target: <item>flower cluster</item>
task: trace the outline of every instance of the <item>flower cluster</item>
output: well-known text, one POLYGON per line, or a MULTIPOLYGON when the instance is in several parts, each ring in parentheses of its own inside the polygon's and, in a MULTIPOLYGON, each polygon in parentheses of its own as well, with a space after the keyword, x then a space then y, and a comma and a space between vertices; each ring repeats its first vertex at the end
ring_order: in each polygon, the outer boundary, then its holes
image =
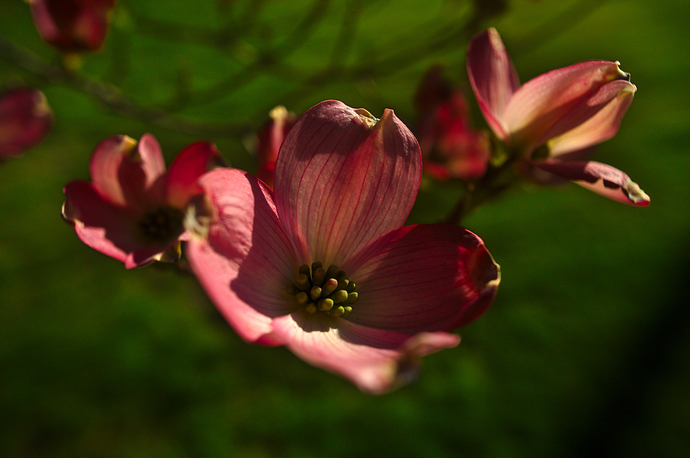
POLYGON ((585 62, 541 75, 522 86, 497 32, 493 28, 472 38, 466 58, 470 84, 495 139, 470 127, 467 103, 461 93, 443 78, 441 67, 431 68, 417 93, 418 131, 422 146, 392 110, 386 109, 379 120, 368 112, 331 100, 317 104, 297 119, 282 106, 273 110, 258 139, 259 177, 235 168, 214 168, 221 157, 213 144, 200 142, 185 147, 166 172, 158 141, 148 133, 138 142, 126 136, 109 137, 96 148, 90 166, 92 181, 74 181, 66 184, 63 215, 84 243, 132 267, 179 258, 181 242, 192 271, 225 318, 245 341, 262 345, 284 345, 305 361, 347 378, 365 392, 384 393, 412 379, 423 356, 458 345, 460 337, 452 331, 480 317, 493 302, 500 280, 500 270, 478 235, 454 224, 404 225, 416 199, 422 177, 423 162, 434 176, 471 182, 467 192, 492 190, 499 170, 515 169, 536 179, 546 173, 574 181, 612 199, 643 207, 650 199, 624 173, 604 164, 580 160, 589 147, 614 136, 636 89, 615 62, 585 62))

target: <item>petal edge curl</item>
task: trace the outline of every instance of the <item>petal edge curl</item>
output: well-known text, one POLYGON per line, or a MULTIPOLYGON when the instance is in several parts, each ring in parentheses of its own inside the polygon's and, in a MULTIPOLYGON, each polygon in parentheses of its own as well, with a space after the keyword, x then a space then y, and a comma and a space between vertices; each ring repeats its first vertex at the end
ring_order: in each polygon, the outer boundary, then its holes
POLYGON ((365 326, 408 334, 427 331, 449 331, 470 323, 484 313, 493 300, 500 282, 500 269, 486 249, 481 239, 471 232, 457 226, 436 224, 430 225, 407 226, 391 232, 380 239, 358 259, 343 268, 350 274, 349 278, 358 285, 359 298, 348 320, 365 326))
POLYGON ((310 364, 338 374, 352 381, 360 390, 373 394, 382 394, 410 382, 416 377, 421 357, 440 350, 457 346, 460 341, 460 336, 444 332, 424 333, 409 335, 368 328, 341 320, 333 327, 331 322, 325 322, 325 317, 318 317, 304 313, 297 313, 274 319, 273 326, 276 333, 286 342, 286 346, 295 354, 310 364))

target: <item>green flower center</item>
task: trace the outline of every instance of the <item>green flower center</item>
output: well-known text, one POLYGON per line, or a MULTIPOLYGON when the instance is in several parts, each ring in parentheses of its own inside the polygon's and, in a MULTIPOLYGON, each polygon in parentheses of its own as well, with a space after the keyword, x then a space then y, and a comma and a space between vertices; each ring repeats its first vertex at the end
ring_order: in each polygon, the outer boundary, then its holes
POLYGON ((174 207, 166 206, 162 206, 144 214, 139 224, 143 234, 148 240, 162 242, 167 241, 178 236, 183 231, 183 224, 184 214, 181 210, 174 207))
POLYGON ((287 292, 294 297, 299 304, 303 306, 307 312, 312 314, 318 311, 334 317, 347 317, 352 311, 352 305, 358 301, 358 294, 356 290, 356 284, 348 279, 346 273, 334 265, 330 265, 328 269, 324 269, 321 262, 315 262, 310 266, 306 264, 299 267, 296 280, 288 285, 287 292))

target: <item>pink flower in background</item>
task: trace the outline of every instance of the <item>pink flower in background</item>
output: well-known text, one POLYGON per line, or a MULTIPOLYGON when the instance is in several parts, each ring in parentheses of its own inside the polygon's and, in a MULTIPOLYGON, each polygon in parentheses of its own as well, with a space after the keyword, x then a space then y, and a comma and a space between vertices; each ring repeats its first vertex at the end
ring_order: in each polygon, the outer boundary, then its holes
POLYGON ((259 168, 256 176, 266 183, 269 187, 273 188, 273 178, 276 161, 280 147, 285 137, 295 122, 295 115, 282 106, 278 106, 269 113, 270 119, 262 128, 260 132, 256 148, 256 152, 259 163, 259 168))
POLYGON ((66 53, 79 52, 93 52, 101 48, 108 34, 110 22, 110 16, 118 0, 28 0, 36 27, 42 39, 47 43, 66 53))
POLYGON ((40 142, 46 135, 52 124, 52 112, 43 93, 36 89, 25 87, 20 87, 12 89, 0 94, 0 161, 10 157, 18 157, 26 150, 40 142))
POLYGON ((484 132, 475 131, 469 124, 469 110, 464 95, 444 78, 442 65, 434 65, 425 73, 415 97, 418 115, 418 125, 417 132, 424 162, 424 170, 436 178, 444 180, 454 178, 471 181, 481 178, 486 171, 491 152, 489 139, 484 132))
POLYGON ((590 61, 551 71, 520 85, 517 74, 497 31, 492 28, 475 36, 469 44, 467 54, 467 68, 470 81, 480 107, 490 127, 499 139, 505 143, 511 151, 541 170, 575 182, 607 197, 630 205, 647 206, 650 198, 624 173, 608 165, 593 162, 569 160, 582 156, 583 150, 613 137, 618 131, 622 118, 632 101, 636 88, 629 80, 629 75, 621 71, 617 62, 590 61))
POLYGON ((181 151, 166 174, 165 163, 157 140, 151 134, 145 134, 138 143, 131 138, 122 135, 110 137, 99 144, 92 157, 90 167, 92 182, 82 181, 72 181, 64 187, 66 198, 62 211, 64 219, 74 224, 77 235, 84 243, 105 254, 125 263, 127 269, 144 265, 156 260, 173 261, 178 258, 180 241, 188 238, 182 223, 186 208, 192 198, 203 192, 197 184, 197 179, 220 161, 220 156, 214 144, 202 142, 191 144, 181 151))
POLYGON ((224 169, 210 172, 200 179, 207 201, 197 214, 210 216, 210 224, 189 227, 193 235, 185 250, 192 268, 214 303, 244 340, 265 345, 285 345, 305 361, 348 378, 364 391, 376 393, 386 392, 415 373, 421 356, 458 345, 460 337, 448 332, 474 320, 486 310, 494 298, 499 281, 499 270, 481 240, 469 231, 454 225, 403 225, 413 205, 421 178, 421 155, 415 138, 390 109, 378 120, 363 109, 353 109, 337 101, 325 101, 307 111, 294 125, 282 146, 275 168, 275 193, 256 178, 240 170, 224 169))

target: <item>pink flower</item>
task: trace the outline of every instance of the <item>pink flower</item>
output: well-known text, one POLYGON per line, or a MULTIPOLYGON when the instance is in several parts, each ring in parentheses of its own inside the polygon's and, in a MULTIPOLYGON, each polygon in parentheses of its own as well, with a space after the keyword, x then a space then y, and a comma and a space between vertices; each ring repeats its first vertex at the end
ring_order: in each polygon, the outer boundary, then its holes
POLYGON ((454 178, 468 181, 480 179, 485 173, 491 155, 489 137, 483 132, 474 131, 469 124, 469 110, 464 95, 443 77, 443 67, 435 64, 425 73, 415 97, 415 102, 419 116, 417 133, 420 143, 424 164, 424 170, 439 179, 445 180, 454 178))
POLYGON ((192 268, 214 303, 244 340, 265 345, 284 345, 305 361, 348 378, 364 391, 381 393, 408 379, 416 371, 421 356, 458 345, 460 338, 449 331, 473 321, 487 309, 494 297, 499 281, 499 269, 477 235, 453 225, 403 225, 414 202, 421 179, 421 154, 414 136, 389 109, 379 121, 363 109, 353 109, 335 100, 318 104, 299 118, 284 141, 276 164, 275 193, 256 178, 240 170, 226 169, 209 172, 199 180, 209 201, 196 213, 209 217, 211 223, 190 228, 194 236, 187 245, 186 254, 192 268))
POLYGON ((101 48, 108 34, 111 12, 115 7, 117 0, 28 0, 36 27, 43 40, 63 52, 93 52, 101 48))
POLYGON ((52 112, 45 97, 39 90, 26 87, 19 87, 7 91, 0 95, 0 161, 10 157, 18 157, 26 150, 34 146, 44 138, 52 124, 52 112))
POLYGON ((191 144, 181 151, 166 174, 164 160, 157 140, 151 134, 145 134, 138 143, 131 138, 122 135, 110 137, 99 144, 91 158, 90 169, 93 182, 73 181, 67 184, 64 189, 66 197, 62 212, 64 218, 73 224, 78 237, 89 246, 124 263, 126 268, 143 266, 155 260, 174 261, 179 257, 180 241, 188 239, 183 224, 186 208, 192 198, 203 193, 196 180, 221 158, 214 144, 202 142, 191 144))
POLYGON ((590 61, 551 71, 520 85, 517 74, 497 31, 492 28, 475 36, 469 44, 467 54, 467 68, 470 81, 480 107, 490 127, 498 138, 506 144, 510 151, 536 167, 563 178, 569 179, 609 198, 632 205, 647 206, 650 198, 624 173, 608 165, 593 162, 568 160, 581 156, 583 150, 613 137, 618 131, 622 118, 632 101, 636 88, 629 80, 629 75, 621 71, 617 62, 590 61))
POLYGON ((279 150, 285 137, 295 122, 295 117, 294 113, 290 112, 283 106, 276 106, 269 114, 270 118, 268 122, 263 126, 259 134, 256 150, 259 166, 257 173, 257 177, 272 188, 275 165, 279 150))

